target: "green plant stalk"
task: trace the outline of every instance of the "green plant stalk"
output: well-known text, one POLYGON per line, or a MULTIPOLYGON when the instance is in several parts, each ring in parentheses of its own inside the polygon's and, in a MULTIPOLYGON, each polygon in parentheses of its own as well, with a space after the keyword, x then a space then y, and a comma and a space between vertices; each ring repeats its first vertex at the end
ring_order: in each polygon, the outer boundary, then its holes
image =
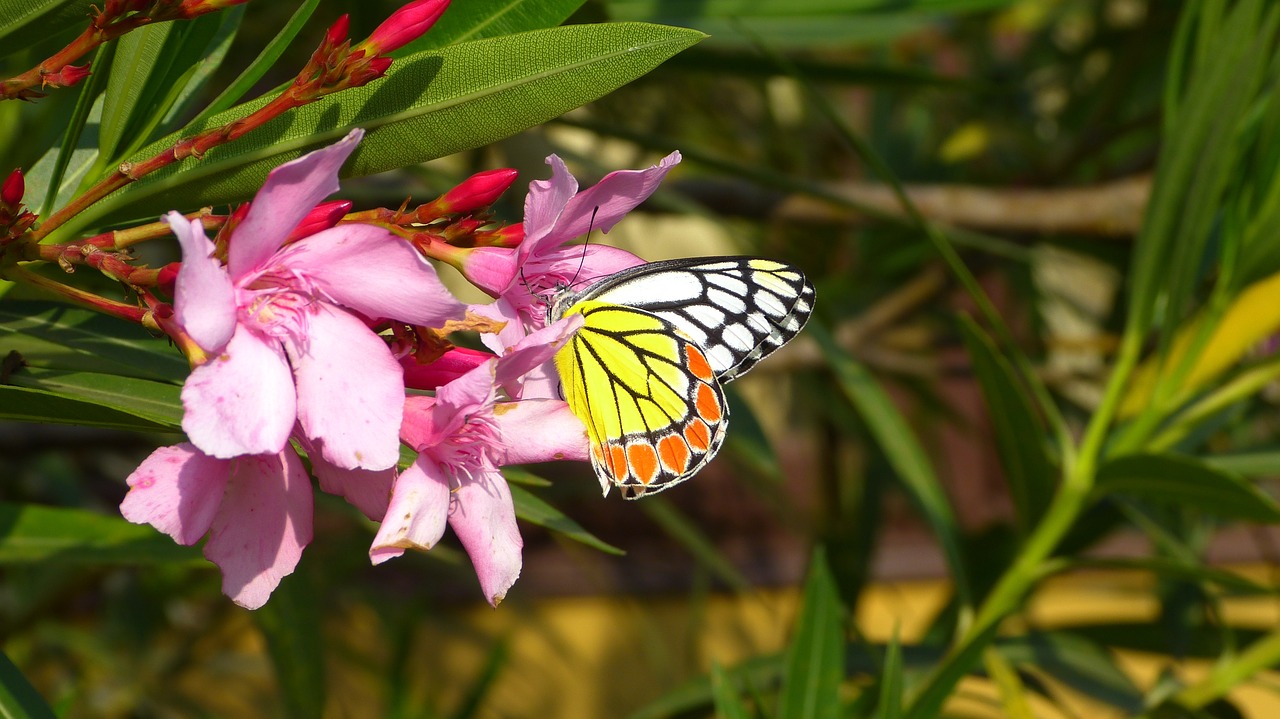
POLYGON ((1206 678, 1177 693, 1172 701, 1189 709, 1200 709, 1223 696, 1237 685, 1252 678, 1260 671, 1271 668, 1280 662, 1280 631, 1276 631, 1253 643, 1233 661, 1217 664, 1206 678))
POLYGON ((1090 421, 1077 452, 1064 455, 1063 481, 1040 522, 1022 547, 1018 555, 983 602, 973 621, 914 696, 907 716, 919 718, 916 707, 950 691, 950 680, 946 679, 957 662, 970 660, 972 646, 994 636, 993 627, 1015 610, 1031 587, 1045 576, 1044 564, 1088 503, 1110 425, 1122 399, 1129 377, 1138 363, 1141 351, 1141 337, 1132 329, 1125 334, 1102 402, 1090 421))

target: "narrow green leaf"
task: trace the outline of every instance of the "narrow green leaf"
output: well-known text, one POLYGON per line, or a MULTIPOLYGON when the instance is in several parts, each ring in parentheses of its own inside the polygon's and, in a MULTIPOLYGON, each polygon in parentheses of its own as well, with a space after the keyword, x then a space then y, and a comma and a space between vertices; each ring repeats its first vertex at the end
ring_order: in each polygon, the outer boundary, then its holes
POLYGON ((100 131, 100 156, 102 161, 114 167, 118 160, 132 153, 155 136, 155 131, 186 94, 220 61, 220 57, 210 57, 210 51, 226 40, 223 36, 224 13, 211 13, 188 21, 159 23, 142 27, 127 34, 121 39, 113 59, 100 131))
MULTIPOLYGON (((160 125, 160 133, 166 134, 179 128, 179 123, 189 123, 196 104, 201 98, 203 89, 221 66, 236 37, 247 6, 239 5, 207 17, 219 19, 217 27, 212 31, 204 48, 190 68, 190 72, 183 74, 185 80, 175 86, 174 98, 160 125)), ((155 131, 147 133, 147 140, 158 135, 155 131)))
POLYGON ((971 603, 971 592, 960 547, 959 530, 948 499, 923 447, 919 443, 902 415, 888 395, 867 370, 838 347, 828 331, 820 323, 810 322, 807 332, 818 342, 842 392, 858 410, 909 494, 925 516, 940 544, 952 573, 958 595, 964 605, 971 603))
POLYGON ((1280 474, 1280 450, 1270 450, 1206 456, 1198 458, 1210 467, 1221 471, 1248 477, 1266 477, 1280 474))
POLYGON ((844 640, 842 611, 836 586, 827 563, 825 551, 819 545, 812 555, 796 629, 787 653, 784 681, 779 700, 778 719, 834 719, 839 716, 839 689, 844 673, 844 640))
POLYGON ((56 715, 23 674, 4 652, 0 652, 0 715, 6 719, 53 719, 56 715))
POLYGON ((719 663, 713 661, 710 676, 712 692, 717 716, 723 719, 749 719, 748 708, 740 697, 738 688, 728 673, 723 669, 719 663))
MULTIPOLYGON (((688 715, 695 716, 704 714, 714 706, 714 692, 709 675, 690 680, 628 716, 628 719, 666 719, 670 717, 688 715)), ((783 659, 776 655, 765 655, 751 658, 733 667, 728 673, 745 686, 768 688, 777 686, 783 673, 783 659)))
POLYGON ((468 2, 453 3, 436 24, 424 35, 392 55, 396 57, 473 40, 502 36, 557 26, 567 19, 583 4, 584 0, 468 0, 468 2))
POLYGON ((139 326, 87 310, 53 303, 28 301, 14 302, 0 302, 0 354, 18 351, 28 365, 41 368, 93 372, 177 383, 181 383, 188 373, 188 364, 184 357, 166 341, 152 336, 139 326))
POLYGON ((203 110, 193 119, 189 126, 201 124, 208 118, 229 109, 238 102, 263 78, 305 26, 321 0, 304 0, 294 12, 287 23, 272 39, 252 62, 203 110))
POLYGON ((1166 502, 1227 518, 1269 523, 1280 523, 1280 505, 1273 499, 1242 478, 1216 469, 1189 457, 1174 455, 1129 455, 1109 461, 1099 469, 1094 493, 1097 498, 1115 493, 1140 497, 1149 501, 1166 502))
POLYGON ((898 638, 898 627, 895 626, 893 634, 885 651, 884 662, 880 677, 880 690, 876 716, 880 719, 898 719, 901 715, 901 706, 904 682, 903 673, 903 660, 901 648, 898 638))
MULTIPOLYGON (((646 73, 672 55, 702 39, 701 33, 683 29, 631 23, 567 26, 472 42, 402 58, 391 67, 386 77, 367 86, 331 95, 276 119, 235 142, 209 151, 203 159, 187 158, 120 190, 59 229, 58 236, 69 235, 101 220, 156 215, 170 209, 225 204, 252 196, 272 168, 319 146, 333 143, 358 125, 368 132, 348 163, 343 176, 361 176, 405 166, 491 143, 587 103, 646 73)), ((262 97, 182 130, 183 136, 237 120, 270 100, 262 97)), ((175 143, 177 136, 168 136, 136 154, 134 160, 150 157, 175 143)))
POLYGON ((28 422, 68 424, 92 427, 150 432, 167 431, 168 426, 138 417, 134 414, 113 409, 88 401, 66 397, 44 391, 10 386, 0 386, 0 420, 28 422))
POLYGON ((1022 681, 1018 674, 1002 654, 995 648, 989 646, 984 653, 984 664, 990 677, 996 685, 1001 698, 1002 715, 1008 719, 1034 719, 1034 715, 1031 711, 1022 681))
POLYGON ((937 670, 916 694, 911 696, 905 716, 909 719, 931 719, 941 715, 942 707, 959 681, 970 673, 978 664, 981 657, 994 638, 999 623, 991 623, 976 637, 957 652, 948 653, 937 666, 937 670))
POLYGON ((173 540, 148 526, 132 524, 122 519, 83 510, 4 502, 0 502, 0 564, 43 562, 98 565, 107 564, 148 564, 174 562, 190 562, 206 564, 197 549, 176 544, 173 540))
POLYGON ((734 432, 729 434, 725 442, 727 450, 746 463, 762 476, 778 484, 782 483, 784 477, 781 467, 763 428, 750 405, 742 401, 738 393, 730 388, 726 390, 730 413, 734 420, 734 432))
MULTIPOLYGON (((9 383, 16 388, 34 390, 80 402, 90 403, 132 415, 161 427, 175 430, 181 425, 182 409, 180 398, 181 388, 177 385, 106 374, 29 368, 9 376, 9 383)), ((62 421, 66 418, 60 417, 38 421, 62 421)), ((10 411, 7 406, 1 413, 10 411)))
POLYGON ((1102 558, 1076 557, 1063 562, 1063 572, 1082 568, 1141 571, 1150 572, 1162 577, 1206 585, 1215 585, 1235 595, 1252 596, 1264 596, 1278 594, 1280 588, 1264 586, 1246 577, 1227 570, 1200 565, 1189 564, 1182 561, 1159 557, 1126 558, 1102 558))
POLYGON ((317 601, 318 594, 312 590, 309 574, 301 568, 285 578, 272 593, 269 602, 252 613, 266 639, 268 652, 272 660, 287 716, 291 719, 322 719, 326 702, 324 652, 320 613, 317 601))
POLYGON ((696 524, 692 522, 662 497, 651 497, 637 503, 647 516, 672 538, 689 552, 698 562, 715 576, 736 591, 744 592, 749 589, 750 583, 718 549, 715 545, 696 524))
POLYGON ((1140 712, 1143 706, 1143 696, 1141 691, 1116 663, 1111 653, 1089 640, 1066 632, 1033 632, 1024 636, 1002 640, 995 647, 1010 663, 1043 672, 1088 696, 1131 713, 1140 712))
POLYGON ((82 29, 88 26, 88 20, 94 0, 24 0, 20 2, 0 2, 0 46, 5 54, 16 52, 46 39, 54 29, 82 29))
POLYGON ((551 505, 531 493, 518 484, 509 484, 518 518, 536 525, 544 527, 586 545, 610 554, 623 555, 624 551, 601 540, 585 530, 576 522, 551 505))
POLYGON ((548 487, 554 485, 551 481, 536 475, 529 471, 516 466, 502 467, 502 473, 508 482, 515 482, 526 486, 539 487, 548 487))
POLYGON ((1055 493, 1055 472, 1046 447, 1047 433, 1040 418, 1034 410, 1026 392, 1021 389, 1013 366, 998 353, 994 344, 970 317, 961 316, 959 324, 987 405, 999 451, 999 457, 1003 467, 1017 514, 1016 518, 1019 531, 1024 536, 1036 525, 1055 493))

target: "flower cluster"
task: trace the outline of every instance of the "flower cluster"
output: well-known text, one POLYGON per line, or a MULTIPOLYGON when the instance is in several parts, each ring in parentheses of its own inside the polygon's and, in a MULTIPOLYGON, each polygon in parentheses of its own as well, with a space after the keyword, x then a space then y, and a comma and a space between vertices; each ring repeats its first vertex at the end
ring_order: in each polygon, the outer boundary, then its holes
POLYGON ((430 549, 450 526, 472 559, 485 598, 496 606, 521 572, 521 545, 511 493, 498 468, 508 464, 587 458, 585 429, 561 399, 547 362, 582 322, 576 314, 547 327, 535 290, 586 280, 641 263, 634 255, 598 245, 567 247, 566 243, 594 228, 606 231, 650 194, 679 157, 675 153, 647 170, 614 172, 583 193, 558 157, 551 156, 552 178, 530 185, 523 225, 492 229, 487 219, 470 215, 487 207, 516 177, 510 169, 482 173, 413 213, 380 210, 345 215, 348 205, 322 202, 338 188, 337 172, 362 137, 358 129, 337 143, 275 168, 248 206, 234 213, 211 241, 201 222, 171 212, 164 218, 182 247, 182 262, 173 285, 172 335, 194 365, 182 391, 186 443, 156 450, 130 477, 121 513, 132 522, 148 523, 188 546, 207 536, 203 554, 222 569, 224 592, 242 607, 259 608, 296 564, 312 536, 312 472, 321 490, 341 496, 380 526, 369 552, 372 563, 382 563, 410 549, 430 549), (495 299, 487 305, 465 306, 444 287, 427 257, 446 261, 495 299), (453 346, 447 335, 462 328, 481 332, 489 352, 453 346), (417 453, 414 462, 400 470, 401 443, 417 453))

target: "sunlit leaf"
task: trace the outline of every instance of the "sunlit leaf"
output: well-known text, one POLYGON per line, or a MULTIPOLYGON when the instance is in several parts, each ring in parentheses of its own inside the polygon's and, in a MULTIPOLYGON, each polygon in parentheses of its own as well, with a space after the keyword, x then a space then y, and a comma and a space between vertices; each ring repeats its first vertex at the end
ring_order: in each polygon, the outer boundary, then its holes
POLYGON ((55 715, 53 711, 26 678, 5 653, 0 652, 0 715, 7 719, 54 719, 55 715))
POLYGON ((604 542, 585 530, 576 522, 551 505, 531 493, 518 484, 509 484, 515 506, 516 516, 520 519, 556 532, 581 543, 607 553, 617 555, 626 554, 623 550, 604 542))
POLYGON ((178 545, 169 537, 148 526, 132 524, 123 519, 84 510, 0 502, 0 564, 42 562, 92 565, 117 564, 150 564, 166 562, 193 562, 204 564, 197 548, 178 545))

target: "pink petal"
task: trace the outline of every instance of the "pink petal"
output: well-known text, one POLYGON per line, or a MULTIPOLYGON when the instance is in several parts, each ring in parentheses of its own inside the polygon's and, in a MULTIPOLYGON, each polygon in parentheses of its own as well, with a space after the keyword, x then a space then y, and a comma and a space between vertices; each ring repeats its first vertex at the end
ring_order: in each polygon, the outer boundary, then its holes
POLYGON ((561 214, 578 189, 578 183, 559 157, 553 154, 545 160, 552 169, 552 177, 548 180, 531 181, 525 204, 524 221, 525 239, 518 248, 520 261, 539 250, 544 242, 554 246, 570 238, 564 238, 557 227, 561 214))
POLYGON ((479 473, 466 481, 453 493, 449 511, 449 524, 470 556, 486 600, 494 606, 501 602, 521 572, 523 542, 518 530, 513 502, 507 482, 495 470, 479 473))
POLYGON ((381 470, 394 466, 399 458, 399 434, 404 404, 402 369, 383 340, 375 334, 359 319, 330 305, 317 302, 309 316, 310 334, 305 347, 287 346, 297 385, 298 409, 297 418, 309 440, 319 448, 324 458, 339 468, 381 470))
POLYGON ((289 447, 278 454, 240 457, 233 462, 230 480, 204 550, 205 556, 221 568, 223 576, 223 592, 240 606, 255 610, 265 603, 282 578, 294 570, 304 548, 312 539, 313 502, 311 485, 301 461, 289 447))
POLYGON ((583 324, 583 317, 579 314, 575 314, 525 336, 498 359, 494 380, 497 385, 503 387, 509 396, 518 398, 521 394, 520 384, 523 377, 551 359, 556 352, 564 345, 583 324))
POLYGON ((327 493, 340 496, 361 511, 369 520, 380 521, 387 511, 395 475, 395 469, 378 470, 342 469, 331 464, 303 438, 301 442, 306 449, 311 462, 312 474, 318 479, 321 490, 327 493))
POLYGON ((494 416, 502 436, 502 445, 497 453, 499 465, 522 464, 560 460, 585 461, 589 458, 586 428, 572 412, 565 401, 557 399, 524 400, 497 403, 494 408, 494 416))
POLYGON ((481 333, 481 342, 496 355, 500 355, 509 347, 515 346, 528 332, 518 311, 512 302, 505 298, 500 297, 491 303, 468 306, 468 310, 474 314, 491 319, 497 322, 505 323, 498 333, 481 333))
POLYGON ((320 202, 339 189, 338 171, 363 136, 363 130, 356 128, 340 141, 283 164, 272 170, 252 201, 247 216, 234 231, 228 246, 228 268, 232 278, 238 279, 260 267, 279 249, 295 226, 320 202))
POLYGON ((466 420, 466 416, 478 411, 493 401, 495 393, 494 384, 494 373, 495 359, 477 367, 456 380, 439 388, 436 393, 436 403, 435 410, 437 431, 455 431, 455 424, 459 427, 466 420), (447 419, 443 413, 449 413, 452 417, 447 419))
POLYGON ((278 263, 311 278, 325 295, 337 303, 373 318, 390 318, 416 325, 440 327, 449 319, 461 319, 465 307, 441 284, 432 265, 406 241, 379 227, 359 224, 343 224, 303 239, 283 249, 277 256, 278 263))
POLYGON ((230 277, 220 261, 213 257, 214 245, 207 237, 200 220, 188 220, 179 213, 170 211, 164 219, 168 222, 182 249, 183 259, 176 279, 174 303, 175 317, 179 324, 201 348, 210 353, 220 352, 234 333, 236 321, 235 293, 230 277))
POLYGON ((438 543, 444 532, 449 511, 450 495, 449 483, 429 459, 420 458, 396 479, 388 509, 370 549, 370 560, 376 565, 403 554, 405 549, 428 550, 438 543))
POLYGON ((461 271, 470 282, 489 295, 495 297, 510 288, 518 279, 518 269, 520 261, 514 249, 502 247, 481 247, 465 249, 464 261, 461 271))
POLYGON ((178 445, 156 449, 127 479, 130 490, 121 504, 121 514, 130 522, 151 525, 183 545, 194 545, 209 529, 220 504, 230 472, 230 461, 212 458, 202 453, 191 444, 183 443, 178 445))
POLYGON ((264 340, 244 326, 238 324, 235 333, 220 355, 193 370, 184 384, 182 395, 184 409, 183 428, 194 445, 207 454, 223 459, 248 454, 275 454, 285 447, 296 419, 296 399, 293 379, 279 341, 264 340))

